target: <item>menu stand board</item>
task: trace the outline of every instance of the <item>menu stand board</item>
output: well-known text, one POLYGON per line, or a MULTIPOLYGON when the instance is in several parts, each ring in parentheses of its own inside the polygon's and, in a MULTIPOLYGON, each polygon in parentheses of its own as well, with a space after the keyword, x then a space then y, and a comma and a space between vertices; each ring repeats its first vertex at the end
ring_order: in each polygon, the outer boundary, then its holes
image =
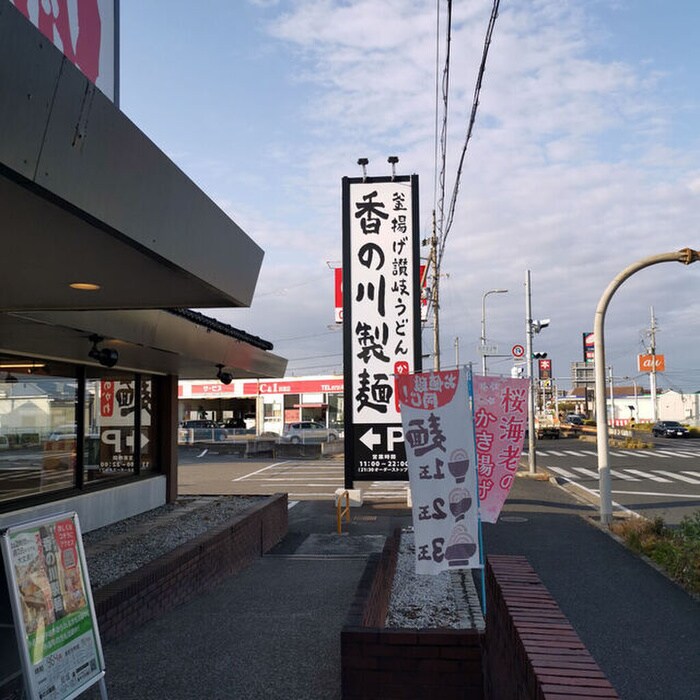
POLYGON ((98 682, 102 700, 107 700, 104 658, 100 640, 77 513, 71 512, 13 526, 4 531, 1 543, 18 646, 27 697, 38 700, 71 700, 98 682))

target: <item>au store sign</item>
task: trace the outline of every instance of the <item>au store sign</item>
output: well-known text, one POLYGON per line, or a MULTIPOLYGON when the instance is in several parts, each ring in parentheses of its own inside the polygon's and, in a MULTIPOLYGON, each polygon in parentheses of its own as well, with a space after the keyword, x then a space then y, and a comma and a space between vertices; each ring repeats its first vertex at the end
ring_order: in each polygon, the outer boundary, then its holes
POLYGON ((653 370, 657 372, 665 372, 665 355, 640 354, 637 358, 638 360, 638 372, 650 372, 653 370))
POLYGON ((416 555, 416 574, 436 574, 444 570, 480 567, 477 469, 472 415, 468 400, 466 371, 432 372, 399 377, 398 383, 411 489, 416 555))

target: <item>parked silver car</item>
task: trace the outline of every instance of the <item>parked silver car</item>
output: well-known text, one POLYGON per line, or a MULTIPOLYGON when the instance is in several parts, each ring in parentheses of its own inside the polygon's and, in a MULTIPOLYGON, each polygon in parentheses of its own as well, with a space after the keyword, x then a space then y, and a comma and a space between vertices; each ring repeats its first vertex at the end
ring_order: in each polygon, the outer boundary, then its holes
POLYGON ((333 441, 339 438, 337 431, 327 428, 320 423, 309 421, 302 421, 288 424, 285 426, 282 438, 285 442, 296 443, 333 441))

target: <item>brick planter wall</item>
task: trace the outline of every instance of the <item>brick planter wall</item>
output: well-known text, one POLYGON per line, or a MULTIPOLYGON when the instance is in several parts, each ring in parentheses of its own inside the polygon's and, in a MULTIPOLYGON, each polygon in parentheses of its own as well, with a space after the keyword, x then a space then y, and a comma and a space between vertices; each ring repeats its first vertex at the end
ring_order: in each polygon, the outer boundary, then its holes
POLYGON ((116 638, 214 586, 227 577, 239 572, 280 541, 287 533, 288 521, 287 494, 276 494, 228 522, 201 535, 126 576, 95 591, 93 595, 98 621, 101 639, 108 641, 116 638))
POLYGON ((619 697, 526 559, 518 556, 490 556, 487 561, 486 593, 487 601, 486 631, 451 629, 392 629, 384 627, 401 535, 397 530, 387 541, 382 554, 370 557, 341 634, 342 696, 344 700, 383 700, 438 697, 447 700, 454 698, 494 700, 580 700, 595 698, 612 700, 619 697))
POLYGON ((425 698, 438 697, 442 699, 470 698, 477 700, 483 698, 481 647, 482 633, 472 630, 442 629, 393 629, 384 627, 396 565, 400 535, 397 530, 387 541, 382 554, 371 556, 359 585, 341 635, 342 697, 346 700, 389 700, 393 698, 425 698))
POLYGON ((587 698, 602 698, 609 700, 618 696, 539 578, 524 557, 508 556, 489 556, 487 564, 486 672, 487 698, 507 698, 515 700, 573 700, 587 698))

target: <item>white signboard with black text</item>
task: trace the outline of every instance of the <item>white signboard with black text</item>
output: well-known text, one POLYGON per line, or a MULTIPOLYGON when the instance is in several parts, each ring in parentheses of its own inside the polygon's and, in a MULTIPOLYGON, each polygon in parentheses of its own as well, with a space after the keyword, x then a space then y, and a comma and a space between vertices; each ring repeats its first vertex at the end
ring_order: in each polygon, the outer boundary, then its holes
POLYGON ((343 178, 343 294, 346 422, 345 429, 346 487, 354 480, 387 480, 408 478, 396 383, 397 376, 420 370, 420 316, 417 179, 416 175, 379 178, 343 178))

